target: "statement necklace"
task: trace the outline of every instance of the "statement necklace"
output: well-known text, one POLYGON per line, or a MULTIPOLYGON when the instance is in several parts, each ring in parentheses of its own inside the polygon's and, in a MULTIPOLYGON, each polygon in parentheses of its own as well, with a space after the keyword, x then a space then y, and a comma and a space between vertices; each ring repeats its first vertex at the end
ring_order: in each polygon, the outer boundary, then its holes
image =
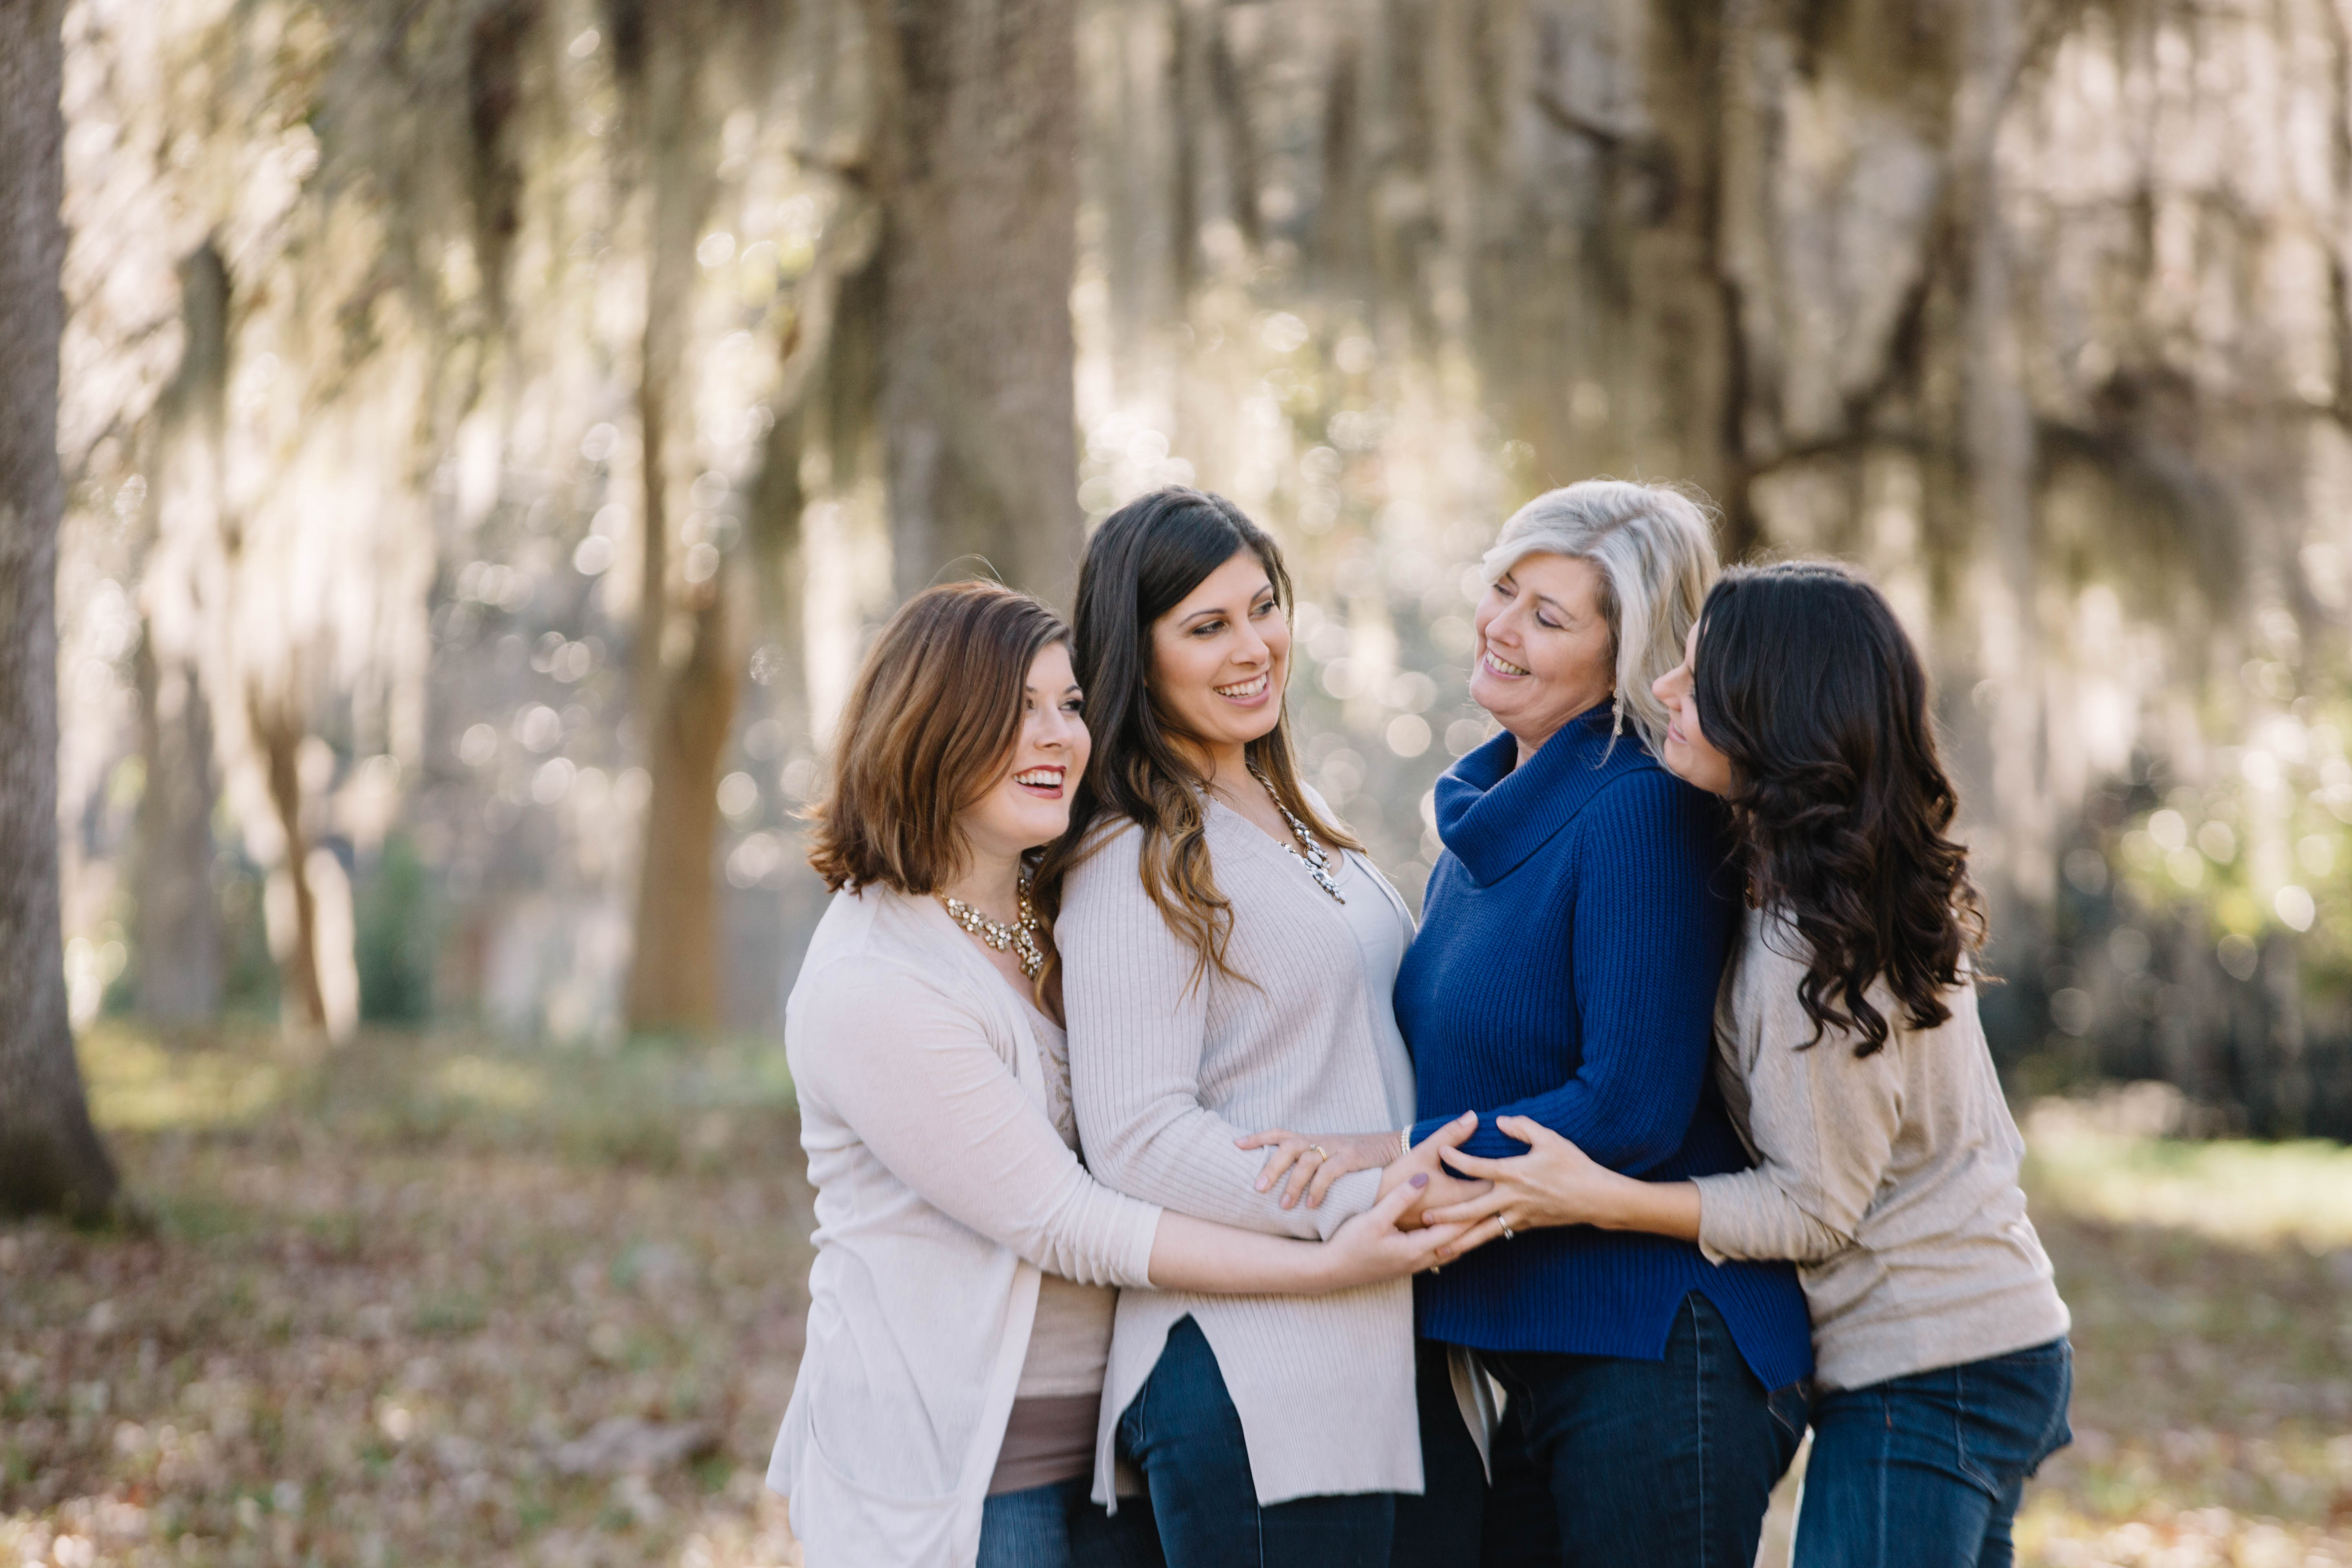
POLYGON ((1285 851, 1303 865, 1314 879, 1335 901, 1344 905, 1346 901, 1329 868, 1329 857, 1307 825, 1286 805, 1266 777, 1255 763, 1250 763, 1247 769, 1265 791, 1291 831, 1304 847, 1304 851, 1287 845, 1283 846, 1285 851))
POLYGON ((937 897, 952 920, 963 930, 997 952, 1013 951, 1024 977, 1034 981, 1045 966, 1045 954, 1039 938, 1043 929, 1030 895, 1031 879, 1025 868, 1019 879, 1016 921, 1007 924, 959 900, 941 893, 937 897))

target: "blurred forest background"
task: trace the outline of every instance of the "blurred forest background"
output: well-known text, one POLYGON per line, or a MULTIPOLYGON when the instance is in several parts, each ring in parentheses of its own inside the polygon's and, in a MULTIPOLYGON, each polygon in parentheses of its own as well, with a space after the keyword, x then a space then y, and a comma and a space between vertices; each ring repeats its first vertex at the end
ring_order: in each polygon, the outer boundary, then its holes
POLYGON ((1302 589, 1295 701, 1318 783, 1413 892, 1437 848, 1422 808, 1433 776, 1483 731, 1465 696, 1472 563, 1508 511, 1538 489, 1600 473, 1688 481, 1721 508, 1726 556, 1833 552, 1870 570, 1933 652, 1979 874, 1995 896, 1998 1046, 2037 1085, 2097 1075, 2164 1079, 2244 1130, 2352 1133, 2352 765, 2344 647, 2352 595, 2352 22, 2335 0, 2041 0, 1433 5, 1394 0, 78 0, 68 11, 61 817, 71 1010, 184 1026, 256 1008, 331 1039, 361 1021, 469 1017, 561 1044, 652 1032, 772 1032, 818 901, 795 827, 866 635, 914 586, 977 569, 1058 598, 1090 519, 1171 480, 1224 491, 1284 538, 1302 589))
POLYGON ((1300 588, 1292 703, 1315 781, 1414 900, 1434 856, 1431 783, 1488 730, 1465 695, 1475 561, 1510 510, 1540 489, 1599 474, 1686 481, 1719 508, 1726 559, 1834 553, 1871 573, 1930 652, 1995 937, 1985 1016, 2016 1094, 2074 1094, 2035 1123, 2062 1275, 2112 1340, 2047 1562, 2352 1562, 2352 1163, 2330 1146, 2182 1142, 2352 1135, 2352 4, 2316 0, 40 0, 62 32, 64 290, 58 672, 65 994, 100 1118, 164 1228, 126 1250, 39 1229, 0 1237, 0 1550, 65 1565, 153 1540, 211 1541, 221 1561, 541 1560, 642 1561, 691 1508, 736 1509, 675 1561, 753 1561, 781 1539, 750 1484, 782 1394, 726 1383, 730 1355, 788 1369, 805 1220, 772 1036, 821 898, 797 826, 866 637, 909 591, 982 569, 1065 603, 1087 525, 1151 486, 1225 492, 1282 538, 1300 588), (354 1465, 472 1547, 320 1512, 354 1465), (350 1441, 305 1444, 289 1387, 362 1389, 350 1441), (615 1409, 677 1451, 562 1447, 615 1409), (475 1343, 560 1345, 585 1360, 534 1373, 475 1343), (779 1254, 768 1277, 728 1258, 729 1215, 779 1254), (528 1428, 542 1457, 507 1475, 487 1437, 528 1428), (356 1360, 283 1360, 336 1323, 356 1360), (495 1220, 447 1186, 475 1183, 514 1205, 495 1220), (561 1487, 603 1498, 573 1531, 561 1487))

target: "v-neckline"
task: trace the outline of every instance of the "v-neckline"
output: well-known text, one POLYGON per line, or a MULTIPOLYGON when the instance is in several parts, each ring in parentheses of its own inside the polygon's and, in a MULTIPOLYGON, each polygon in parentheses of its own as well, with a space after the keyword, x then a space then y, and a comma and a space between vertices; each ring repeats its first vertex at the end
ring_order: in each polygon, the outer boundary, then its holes
POLYGON ((1211 792, 1203 791, 1203 797, 1213 807, 1230 816, 1244 826, 1256 837, 1269 846, 1278 854, 1298 856, 1299 847, 1295 832, 1286 840, 1269 833, 1248 816, 1211 792))
MULTIPOLYGON (((1288 863, 1282 868, 1316 891, 1318 904, 1337 909, 1343 900, 1335 900, 1320 883, 1314 880, 1302 854, 1297 849, 1295 837, 1290 845, 1265 832, 1244 814, 1205 791, 1204 797, 1214 809, 1231 816, 1247 832, 1252 839, 1265 846, 1268 852, 1288 863)), ((1337 845, 1326 847, 1334 881, 1341 880, 1350 870, 1349 851, 1337 845)))

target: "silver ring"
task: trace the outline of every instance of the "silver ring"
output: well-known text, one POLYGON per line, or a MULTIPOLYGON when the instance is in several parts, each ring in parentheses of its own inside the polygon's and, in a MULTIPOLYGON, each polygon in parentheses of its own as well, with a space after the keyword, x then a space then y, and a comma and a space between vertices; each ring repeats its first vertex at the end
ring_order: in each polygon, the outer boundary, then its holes
POLYGON ((1506 1221, 1502 1220, 1498 1215, 1498 1223, 1500 1226, 1502 1236, 1506 1240, 1515 1238, 1515 1233, 1506 1221))

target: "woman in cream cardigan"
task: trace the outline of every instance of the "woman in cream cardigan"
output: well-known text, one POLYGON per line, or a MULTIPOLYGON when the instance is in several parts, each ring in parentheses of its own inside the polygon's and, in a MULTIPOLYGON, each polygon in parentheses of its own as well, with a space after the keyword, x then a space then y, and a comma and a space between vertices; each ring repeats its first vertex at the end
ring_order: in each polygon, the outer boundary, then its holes
POLYGON ((888 625, 866 662, 843 720, 832 790, 817 818, 812 860, 835 890, 787 1005, 785 1029, 818 1219, 805 1352, 768 1472, 815 1568, 1061 1568, 1158 1561, 1147 1508, 1116 1520, 1087 1500, 1098 1396, 1118 1288, 1159 1285, 1196 1292, 1362 1290, 1423 1268, 1445 1233, 1395 1228, 1412 1192, 1401 1190, 1318 1246, 1202 1223, 1097 1185, 1076 1158, 1049 933, 1027 896, 1023 856, 1060 835, 1090 748, 1061 622, 1034 600, 992 584, 963 584, 919 595, 888 625))

